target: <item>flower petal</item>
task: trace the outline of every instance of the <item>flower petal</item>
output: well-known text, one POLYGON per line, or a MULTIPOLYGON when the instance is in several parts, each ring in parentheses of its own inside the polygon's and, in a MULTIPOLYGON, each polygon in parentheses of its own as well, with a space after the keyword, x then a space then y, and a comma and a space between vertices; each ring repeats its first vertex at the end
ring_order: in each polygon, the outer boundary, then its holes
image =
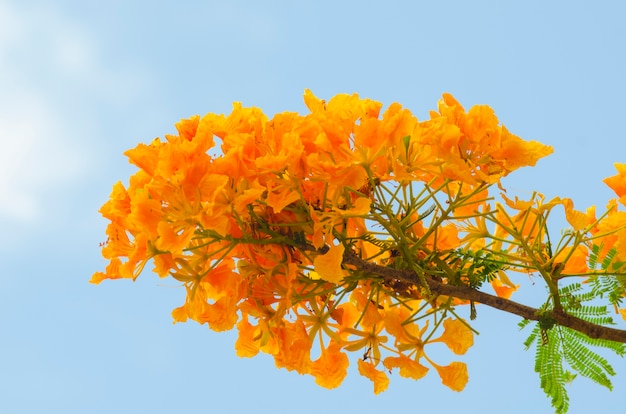
POLYGON ((347 374, 347 368, 349 365, 349 360, 345 353, 341 351, 341 347, 333 341, 329 346, 323 350, 321 356, 316 360, 312 362, 310 369, 310 374, 314 376, 317 384, 325 388, 330 389, 336 388, 340 386, 347 374))
POLYGON ((417 361, 416 361, 402 354, 398 357, 389 357, 385 358, 383 362, 386 368, 390 370, 394 368, 399 368, 400 376, 413 379, 418 380, 422 378, 426 375, 429 370, 428 368, 422 365, 417 361))
POLYGON ((389 379, 384 371, 377 370, 374 365, 359 358, 358 363, 358 370, 361 375, 366 377, 371 380, 374 384, 374 393, 378 394, 385 391, 389 384, 389 379))
POLYGON ((322 279, 332 283, 339 284, 343 278, 344 272, 341 266, 343 260, 343 256, 345 248, 341 243, 340 245, 330 247, 329 251, 323 255, 317 256, 314 260, 314 265, 315 271, 322 279))
POLYGON ((442 335, 437 339, 430 341, 431 342, 442 342, 446 344, 448 348, 458 355, 464 354, 473 344, 473 334, 469 327, 460 320, 458 319, 452 319, 448 318, 443 321, 444 331, 442 335))
POLYGON ((461 362, 453 362, 447 366, 440 366, 433 364, 438 372, 443 384, 453 390, 458 392, 462 391, 467 383, 469 378, 466 364, 461 362))

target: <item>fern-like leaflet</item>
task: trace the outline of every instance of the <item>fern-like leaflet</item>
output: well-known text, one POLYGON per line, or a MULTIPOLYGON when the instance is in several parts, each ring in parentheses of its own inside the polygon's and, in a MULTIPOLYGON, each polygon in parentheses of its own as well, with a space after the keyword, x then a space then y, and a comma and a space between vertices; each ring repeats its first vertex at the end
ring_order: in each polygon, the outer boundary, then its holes
MULTIPOLYGON (((566 413, 569 406, 569 400, 565 386, 575 378, 577 374, 585 377, 612 390, 612 384, 609 377, 615 375, 614 370, 606 359, 592 350, 591 346, 608 349, 620 356, 626 355, 626 345, 621 343, 599 339, 593 339, 577 331, 551 323, 550 315, 552 308, 547 305, 542 308, 540 318, 524 343, 527 350, 535 343, 536 351, 535 370, 539 375, 541 387, 549 398, 557 414, 566 413)), ((564 311, 579 318, 597 324, 606 325, 614 323, 606 306, 600 306, 586 303, 597 297, 594 291, 584 291, 581 283, 575 283, 564 287, 559 290, 562 306, 564 311)), ((520 329, 527 326, 531 321, 525 320, 519 323, 520 329)))
POLYGON ((589 278, 589 282, 592 288, 594 295, 598 297, 607 297, 610 303, 617 307, 620 306, 623 300, 623 293, 626 289, 626 262, 614 260, 618 251, 613 247, 601 256, 605 247, 601 244, 599 245, 593 245, 589 257, 589 268, 594 272, 589 278))

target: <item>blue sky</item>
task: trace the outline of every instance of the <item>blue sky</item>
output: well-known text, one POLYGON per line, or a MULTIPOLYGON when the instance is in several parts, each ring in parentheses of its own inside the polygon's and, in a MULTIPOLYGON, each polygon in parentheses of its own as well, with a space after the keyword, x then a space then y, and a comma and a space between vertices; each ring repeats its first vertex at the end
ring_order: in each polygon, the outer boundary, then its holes
MULTIPOLYGON (((333 392, 318 388, 311 378, 277 370, 268 355, 245 360, 235 357, 233 334, 218 334, 193 323, 172 325, 170 311, 184 301, 185 290, 148 272, 136 282, 114 281, 95 286, 87 283, 93 272, 105 268, 98 244, 103 241, 106 223, 96 211, 109 195, 112 184, 134 172, 121 152, 174 130, 174 123, 193 114, 229 112, 233 101, 262 108, 267 114, 288 110, 305 111, 302 95, 306 87, 322 98, 352 91, 387 104, 399 101, 423 120, 444 92, 451 92, 467 108, 475 104, 490 104, 509 131, 554 146, 555 154, 507 179, 507 185, 523 197, 535 190, 573 198, 579 210, 595 203, 600 210, 612 195, 600 180, 614 173, 613 162, 626 162, 626 133, 623 129, 626 85, 626 31, 623 2, 537 1, 516 2, 478 1, 416 2, 406 1, 183 1, 0 1, 0 261, 0 412, 12 413, 163 413, 187 411, 304 413, 421 411, 526 413, 551 411, 533 371, 533 352, 524 352, 516 318, 480 308, 475 345, 463 359, 469 364, 470 381, 464 393, 454 393, 441 385, 435 372, 416 383, 393 374, 389 391, 374 397, 370 382, 358 376, 355 365, 343 386, 333 392)), ((612 358, 617 374, 612 393, 581 378, 569 387, 572 412, 623 412, 626 392, 626 363, 612 358)), ((542 288, 523 281, 532 305, 541 301, 542 288)))

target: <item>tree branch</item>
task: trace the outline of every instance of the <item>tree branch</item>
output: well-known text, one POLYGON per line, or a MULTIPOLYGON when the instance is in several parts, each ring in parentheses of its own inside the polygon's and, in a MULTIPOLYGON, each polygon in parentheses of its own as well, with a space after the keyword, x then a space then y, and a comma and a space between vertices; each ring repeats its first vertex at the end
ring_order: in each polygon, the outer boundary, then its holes
MULTIPOLYGON (((429 276, 425 278, 430 291, 436 295, 443 295, 483 304, 502 311, 514 314, 526 319, 538 321, 547 315, 540 315, 540 310, 503 298, 493 295, 465 286, 456 286, 445 284, 435 278, 429 276)), ((621 330, 594 324, 568 314, 563 311, 553 310, 548 316, 552 317, 560 326, 566 327, 582 333, 593 339, 603 339, 622 343, 626 343, 626 330, 621 330)), ((411 271, 394 269, 366 261, 360 258, 352 252, 346 251, 342 263, 354 266, 369 273, 377 275, 390 282, 399 281, 418 286, 422 284, 418 275, 411 271)))

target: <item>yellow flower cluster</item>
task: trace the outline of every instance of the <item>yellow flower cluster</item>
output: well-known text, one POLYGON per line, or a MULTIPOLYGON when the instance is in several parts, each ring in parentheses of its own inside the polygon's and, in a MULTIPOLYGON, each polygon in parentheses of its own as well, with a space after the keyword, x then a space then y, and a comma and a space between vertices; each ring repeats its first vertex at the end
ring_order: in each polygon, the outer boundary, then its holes
MULTIPOLYGON (((464 354, 473 343, 473 334, 467 323, 455 314, 452 305, 466 303, 452 298, 431 297, 420 283, 393 282, 344 262, 348 254, 394 270, 419 271, 444 283, 479 286, 473 277, 494 261, 485 261, 481 270, 463 254, 483 248, 507 263, 492 269, 496 277, 489 280, 498 295, 508 297, 516 289, 503 270, 544 271, 559 261, 560 275, 585 273, 590 243, 570 243, 552 255, 546 254, 545 230, 540 219, 554 206, 563 205, 575 230, 611 234, 603 248, 620 247, 626 239, 616 230, 626 223, 626 214, 614 210, 600 223, 593 212, 576 212, 568 198, 544 203, 540 196, 528 202, 505 199, 510 215, 503 205, 490 203, 489 186, 519 167, 531 166, 553 150, 546 145, 522 140, 505 129, 488 106, 476 106, 467 111, 450 95, 446 94, 428 120, 420 121, 398 104, 392 104, 381 114, 382 104, 353 95, 337 95, 326 103, 307 90, 304 99, 310 114, 284 112, 270 119, 259 110, 235 104, 231 115, 196 116, 176 124, 178 133, 125 152, 138 170, 127 187, 118 182, 100 212, 109 222, 102 254, 109 262, 104 272, 96 272, 90 282, 122 278, 135 279, 149 260, 160 277, 170 276, 183 284, 187 292, 185 304, 172 312, 175 322, 194 320, 217 331, 237 329, 236 353, 243 358, 262 352, 273 355, 277 366, 314 376, 318 384, 331 389, 340 385, 348 370, 348 351, 358 354, 358 372, 373 381, 376 394, 388 388, 388 373, 396 369, 402 377, 421 379, 429 369, 423 363, 433 366, 446 386, 460 392, 469 378, 464 362, 437 365, 427 355, 428 344, 442 342, 455 354, 464 354), (218 144, 221 154, 213 157, 209 151, 218 144)), ((608 184, 626 190, 624 177, 608 184)))

